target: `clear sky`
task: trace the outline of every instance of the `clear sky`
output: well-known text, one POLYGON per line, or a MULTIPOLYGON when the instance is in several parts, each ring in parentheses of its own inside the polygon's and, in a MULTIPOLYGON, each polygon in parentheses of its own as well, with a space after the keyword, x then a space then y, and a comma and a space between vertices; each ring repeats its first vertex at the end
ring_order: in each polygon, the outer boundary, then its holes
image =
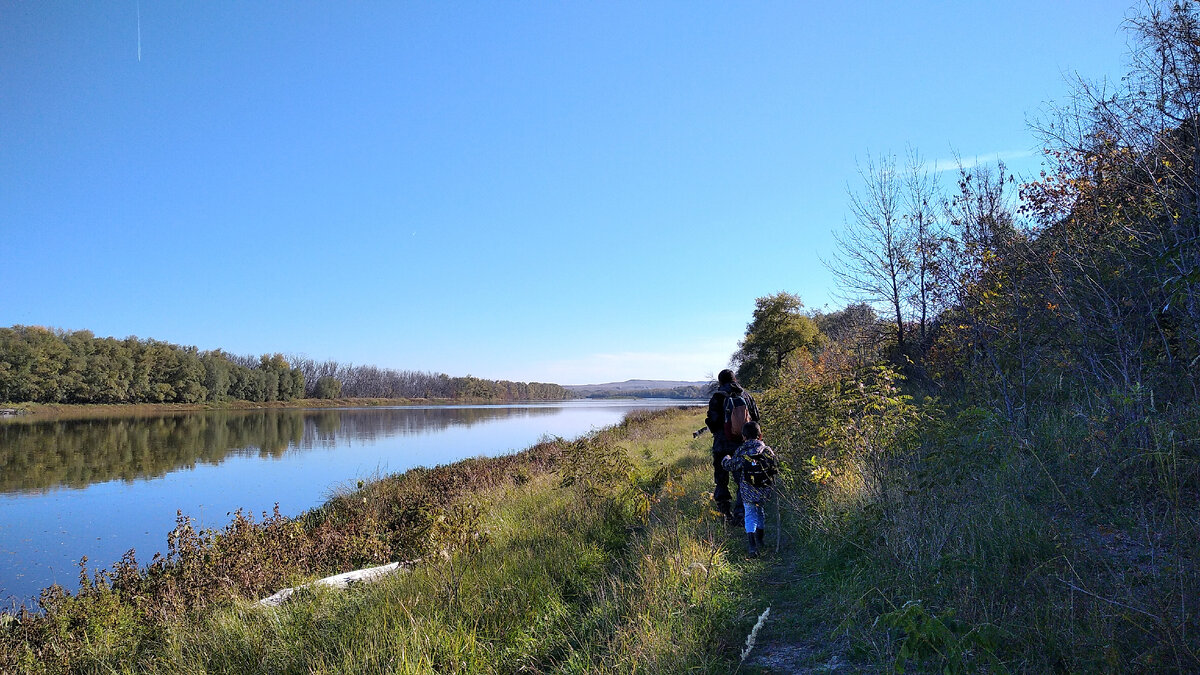
POLYGON ((929 158, 1006 156, 1015 170, 1037 172, 1037 138, 1027 125, 1049 101, 1063 100, 1075 73, 1092 80, 1121 74, 1129 2, 573 2, 75 2, 0 0, 0 325, 27 324, 144 337, 241 353, 283 352, 389 367, 567 384, 641 378, 698 380, 725 366, 759 296, 787 289, 814 308, 839 306, 830 275, 819 261, 834 253, 830 232, 845 222, 847 186, 856 185, 856 160, 913 146, 929 158))

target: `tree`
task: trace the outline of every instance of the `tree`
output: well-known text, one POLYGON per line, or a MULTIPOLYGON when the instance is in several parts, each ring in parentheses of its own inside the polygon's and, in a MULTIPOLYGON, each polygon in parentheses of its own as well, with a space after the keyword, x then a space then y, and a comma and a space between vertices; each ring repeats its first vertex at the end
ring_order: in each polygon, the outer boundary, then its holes
POLYGON ((813 320, 801 312, 803 304, 798 296, 785 292, 780 292, 772 295, 758 298, 751 323, 747 326, 745 337, 739 344, 732 360, 737 368, 738 378, 745 386, 756 389, 764 389, 774 384, 788 356, 800 349, 819 343, 821 336, 813 320))
POLYGON ((205 370, 205 387, 208 393, 208 401, 223 401, 230 398, 229 393, 232 382, 231 371, 236 367, 226 359, 221 351, 217 350, 213 352, 206 352, 201 358, 202 363, 205 370))
POLYGON ((865 167, 858 169, 863 184, 860 192, 848 190, 853 221, 840 233, 833 233, 838 247, 835 262, 826 264, 850 300, 886 306, 895 322, 897 346, 903 350, 905 343, 905 307, 910 294, 910 278, 912 241, 904 222, 903 182, 897 172, 895 156, 886 155, 877 162, 868 154, 865 167))
POLYGON ((914 149, 910 149, 908 155, 908 167, 903 179, 904 219, 907 231, 904 240, 908 245, 910 262, 909 285, 909 299, 918 324, 921 346, 928 346, 928 330, 930 321, 937 316, 939 308, 935 301, 936 266, 942 240, 939 232, 937 215, 940 198, 940 191, 936 175, 928 169, 926 164, 914 149))
POLYGON ((330 376, 322 376, 316 382, 313 397, 323 399, 335 399, 340 397, 342 387, 341 382, 330 376))
POLYGON ((831 343, 839 344, 847 350, 863 354, 876 351, 883 335, 876 312, 868 303, 855 303, 833 312, 814 314, 813 318, 820 332, 831 343))
POLYGON ((957 191, 946 205, 947 230, 939 255, 937 293, 946 309, 942 345, 959 352, 958 364, 980 390, 990 392, 1002 403, 1005 416, 1014 421, 1026 414, 1030 375, 1046 360, 1035 356, 1031 310, 1041 301, 1032 267, 1036 256, 1031 251, 1031 233, 1019 216, 1014 193, 1015 179, 999 161, 994 168, 979 166, 968 169, 960 164, 957 191))
POLYGON ((1095 381, 1114 391, 1140 391, 1148 381, 1158 380, 1162 392, 1181 387, 1200 399, 1200 376, 1193 365, 1200 356, 1200 8, 1192 1, 1148 5, 1146 13, 1129 20, 1131 55, 1129 73, 1116 84, 1079 82, 1073 99, 1060 106, 1038 127, 1049 149, 1050 171, 1026 191, 1032 211, 1045 228, 1043 240, 1055 263, 1046 267, 1052 292, 1049 301, 1068 318, 1063 323, 1077 334, 1079 363, 1095 381))

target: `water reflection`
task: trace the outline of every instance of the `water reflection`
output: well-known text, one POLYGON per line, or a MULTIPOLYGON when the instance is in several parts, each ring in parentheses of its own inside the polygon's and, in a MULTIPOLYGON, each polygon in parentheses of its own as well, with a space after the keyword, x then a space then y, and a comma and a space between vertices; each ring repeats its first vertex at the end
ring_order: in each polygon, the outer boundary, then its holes
POLYGON ((546 416, 561 413, 561 407, 460 406, 448 407, 193 412, 166 416, 103 419, 7 422, 0 425, 0 494, 32 492, 59 487, 82 488, 92 484, 116 480, 131 481, 162 476, 174 470, 195 467, 198 463, 216 465, 233 456, 281 457, 289 451, 336 447, 349 441, 372 441, 384 438, 428 433, 510 418, 546 416))

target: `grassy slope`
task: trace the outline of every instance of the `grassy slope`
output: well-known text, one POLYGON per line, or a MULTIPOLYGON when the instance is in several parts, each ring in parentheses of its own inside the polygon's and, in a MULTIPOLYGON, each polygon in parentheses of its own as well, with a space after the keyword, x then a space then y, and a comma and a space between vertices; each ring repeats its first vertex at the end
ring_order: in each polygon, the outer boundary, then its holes
MULTIPOLYGON (((816 486, 809 478, 806 447, 782 448, 793 470, 784 499, 785 556, 750 573, 763 575, 745 586, 773 609, 753 661, 774 672, 804 672, 804 667, 839 664, 839 672, 1024 672, 1195 672, 1200 663, 1196 556, 1200 511, 1191 499, 1164 500, 1160 495, 1185 494, 1184 451, 1165 442, 1161 456, 1143 456, 1149 471, 1138 469, 1123 440, 1099 438, 1070 415, 1051 416, 1027 433, 1015 433, 994 416, 973 408, 923 426, 917 446, 882 465, 882 495, 865 491, 863 462, 852 461, 816 486), (1098 467, 1115 466, 1121 470, 1107 477, 1098 467)), ((1170 421, 1161 436, 1195 438, 1187 425, 1170 421)))
POLYGON ((241 604, 172 630, 163 650, 141 667, 158 672, 650 672, 728 672, 738 639, 725 637, 725 628, 742 618, 737 600, 743 589, 743 570, 729 563, 725 527, 708 511, 708 476, 705 441, 687 441, 697 422, 695 412, 672 412, 599 440, 604 448, 619 447, 634 460, 632 480, 585 486, 582 475, 566 488, 560 475, 551 474, 522 483, 479 492, 460 504, 466 528, 455 534, 473 543, 448 556, 435 553, 426 563, 376 586, 342 592, 317 592, 277 610, 263 610, 241 604))
POLYGON ((658 495, 648 514, 649 527, 640 526, 638 512, 650 503, 627 500, 617 493, 593 499, 555 474, 474 495, 462 507, 481 516, 470 534, 483 533, 487 540, 448 556, 435 555, 427 563, 377 586, 344 593, 319 593, 275 611, 238 606, 176 632, 156 670, 163 672, 237 671, 244 672, 493 672, 497 671, 648 672, 722 671, 728 669, 727 654, 714 653, 714 632, 733 616, 733 590, 741 583, 722 546, 724 528, 707 514, 703 454, 681 441, 695 424, 694 413, 676 413, 633 428, 617 445, 640 459, 638 487, 658 495))

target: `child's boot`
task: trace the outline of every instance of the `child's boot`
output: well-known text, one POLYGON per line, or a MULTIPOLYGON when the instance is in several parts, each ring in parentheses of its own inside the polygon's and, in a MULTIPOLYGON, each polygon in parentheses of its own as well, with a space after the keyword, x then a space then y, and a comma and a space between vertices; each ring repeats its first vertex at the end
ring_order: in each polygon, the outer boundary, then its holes
POLYGON ((757 548, 765 552, 764 543, 765 533, 764 529, 760 527, 755 530, 754 536, 756 540, 757 548))
POLYGON ((757 557, 758 553, 757 546, 758 540, 756 536, 757 533, 747 533, 748 547, 748 557, 752 558, 757 557))

